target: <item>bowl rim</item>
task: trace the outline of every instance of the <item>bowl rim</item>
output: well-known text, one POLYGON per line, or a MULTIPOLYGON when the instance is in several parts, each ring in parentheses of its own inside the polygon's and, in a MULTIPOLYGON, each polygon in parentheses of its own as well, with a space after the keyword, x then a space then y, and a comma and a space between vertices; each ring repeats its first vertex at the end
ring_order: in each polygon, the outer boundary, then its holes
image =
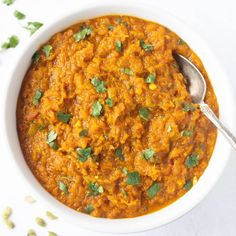
MULTIPOLYGON (((15 166, 20 177, 28 186, 30 190, 42 203, 49 204, 51 208, 65 219, 74 225, 78 225, 94 231, 117 233, 124 233, 139 232, 147 230, 167 224, 183 215, 189 211, 203 199, 213 187, 221 175, 227 163, 229 154, 231 149, 224 139, 222 135, 218 134, 215 148, 208 166, 196 185, 190 191, 173 203, 166 207, 158 211, 146 215, 133 218, 121 219, 110 219, 96 218, 80 213, 67 207, 58 201, 48 193, 43 188, 33 176, 28 167, 24 161, 19 145, 18 136, 15 137, 16 131, 16 118, 10 117, 16 106, 16 101, 19 91, 19 83, 21 84, 23 72, 25 73, 30 61, 31 56, 42 43, 47 41, 53 34, 79 21, 83 19, 94 18, 101 15, 119 14, 135 16, 157 22, 169 28, 187 41, 190 46, 202 60, 213 86, 217 74, 224 82, 222 89, 226 91, 223 101, 217 96, 221 113, 221 117, 236 131, 236 127, 233 121, 236 113, 233 93, 229 81, 208 46, 195 33, 176 17, 155 5, 155 9, 143 1, 131 1, 119 0, 119 2, 112 2, 108 0, 104 0, 101 2, 92 1, 83 4, 69 13, 65 13, 60 19, 55 20, 51 23, 41 28, 32 38, 28 45, 23 48, 9 78, 6 91, 4 91, 4 99, 3 103, 4 107, 3 134, 5 137, 4 147, 8 155, 15 166), (222 106, 223 103, 231 101, 231 109, 222 106), (224 154, 225 158, 215 160, 219 154, 224 154), (217 71, 213 73, 212 68, 217 71), (205 55, 204 60, 201 55, 205 55), (156 13, 158 16, 154 17, 156 13)), ((221 93, 219 87, 217 93, 221 93)))

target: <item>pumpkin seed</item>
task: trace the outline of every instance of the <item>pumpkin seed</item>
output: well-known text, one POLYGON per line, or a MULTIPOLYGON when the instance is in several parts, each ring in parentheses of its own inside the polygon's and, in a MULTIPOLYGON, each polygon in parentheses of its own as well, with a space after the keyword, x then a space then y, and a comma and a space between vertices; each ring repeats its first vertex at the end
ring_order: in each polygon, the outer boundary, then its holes
POLYGON ((13 223, 14 222, 9 219, 4 219, 4 222, 9 229, 13 229, 15 226, 15 224, 13 223))
POLYGON ((49 211, 46 211, 46 213, 47 217, 51 220, 55 220, 59 218, 58 217, 49 211))
POLYGON ((36 202, 36 200, 31 196, 29 195, 24 198, 24 199, 27 203, 32 204, 36 202))
POLYGON ((35 220, 35 221, 39 226, 44 227, 46 226, 46 222, 41 218, 40 217, 36 217, 35 220))
POLYGON ((34 230, 33 229, 29 229, 27 235, 28 236, 37 236, 34 230))
POLYGON ((6 207, 3 212, 2 216, 4 220, 9 219, 9 218, 12 213, 12 209, 10 207, 6 207))
POLYGON ((57 234, 53 232, 49 231, 48 234, 48 236, 57 236, 57 234))

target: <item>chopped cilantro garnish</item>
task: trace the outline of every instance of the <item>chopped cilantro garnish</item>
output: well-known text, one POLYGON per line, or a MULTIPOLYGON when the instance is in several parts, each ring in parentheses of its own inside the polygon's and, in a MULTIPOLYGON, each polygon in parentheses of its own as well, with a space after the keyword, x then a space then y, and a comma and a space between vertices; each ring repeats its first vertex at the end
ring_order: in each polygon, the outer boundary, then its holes
POLYGON ((122 149, 119 147, 115 149, 115 156, 122 160, 124 159, 123 152, 122 154, 122 149))
POLYGON ((117 21, 118 24, 121 24, 122 22, 122 18, 120 17, 118 17, 116 21, 117 21))
POLYGON ((99 117, 101 115, 102 111, 103 108, 101 103, 99 101, 95 101, 93 104, 92 109, 92 115, 95 117, 99 117))
POLYGON ((80 137, 84 137, 88 135, 88 131, 89 130, 85 129, 81 131, 80 130, 79 135, 80 137))
POLYGON ((86 160, 91 156, 92 148, 90 147, 86 148, 77 148, 78 160, 82 162, 88 161, 86 160))
POLYGON ((58 146, 56 142, 57 137, 57 133, 52 130, 48 133, 47 139, 47 143, 52 149, 57 150, 58 148, 58 146))
POLYGON ((43 23, 37 22, 28 22, 26 27, 23 28, 27 29, 30 33, 30 35, 33 35, 37 30, 43 26, 43 23))
POLYGON ((113 105, 113 101, 112 98, 107 98, 106 100, 106 104, 110 107, 114 106, 113 105))
POLYGON ((22 20, 25 19, 26 16, 24 16, 26 15, 21 12, 16 10, 14 11, 14 15, 18 20, 22 20))
POLYGON ((3 0, 3 3, 7 5, 8 6, 13 4, 15 0, 3 0))
POLYGON ((151 159, 153 156, 154 158, 155 152, 153 149, 150 148, 143 151, 143 157, 147 160, 151 159))
POLYGON ((185 163, 185 164, 188 168, 192 168, 198 165, 199 161, 199 159, 198 161, 199 156, 196 152, 195 154, 189 155, 186 160, 185 163))
POLYGON ((33 104, 36 106, 38 106, 41 98, 43 94, 41 90, 39 89, 38 89, 35 94, 33 98, 33 104))
POLYGON ((191 111, 189 112, 193 112, 197 109, 190 103, 185 103, 183 109, 183 111, 187 112, 191 111))
POLYGON ((147 52, 150 51, 151 51, 155 48, 154 47, 153 45, 149 43, 145 44, 144 40, 140 40, 140 45, 143 50, 147 52))
POLYGON ((107 90, 106 87, 106 83, 105 81, 101 81, 98 77, 95 76, 91 81, 92 85, 95 87, 97 92, 100 93, 105 92, 107 90))
POLYGON ((70 114, 66 114, 62 112, 57 112, 57 116, 58 120, 62 121, 64 123, 68 123, 69 121, 72 117, 72 115, 70 114))
POLYGON ((179 38, 177 42, 178 44, 179 45, 185 45, 187 43, 181 38, 180 39, 179 38))
POLYGON ((148 197, 151 198, 155 197, 158 192, 160 191, 161 185, 159 183, 155 182, 148 188, 147 193, 148 197))
POLYGON ((39 61, 40 57, 40 55, 38 51, 37 51, 33 54, 32 59, 34 63, 37 63, 39 61))
POLYGON ((94 211, 94 209, 93 205, 90 204, 88 205, 84 208, 84 213, 89 214, 93 211, 94 211))
POLYGON ((19 40, 17 36, 16 35, 12 35, 12 36, 8 38, 8 40, 1 45, 1 48, 4 49, 14 48, 19 44, 19 40))
POLYGON ((139 116, 143 119, 147 121, 150 117, 150 112, 148 108, 142 107, 141 107, 139 111, 139 116))
POLYGON ((74 34, 75 41, 78 42, 84 39, 88 36, 91 35, 92 31, 92 28, 88 26, 86 27, 85 27, 80 31, 78 33, 74 34))
POLYGON ((122 42, 119 40, 118 39, 115 43, 115 47, 118 52, 121 52, 123 47, 122 42))
POLYGON ((59 184, 59 188, 63 193, 67 195, 69 192, 68 193, 68 188, 64 183, 60 181, 59 184))
POLYGON ((145 82, 149 84, 154 83, 156 79, 156 75, 154 73, 150 73, 146 79, 145 82))
POLYGON ((112 25, 110 25, 107 27, 109 31, 113 31, 114 30, 114 26, 112 25))
POLYGON ((128 185, 137 185, 141 183, 141 178, 139 173, 135 171, 133 172, 131 172, 127 173, 127 177, 126 182, 128 185))
POLYGON ((181 131, 181 135, 184 137, 191 137, 193 134, 193 130, 187 130, 185 129, 181 131))
POLYGON ((90 182, 88 186, 88 195, 91 196, 96 196, 104 192, 103 187, 100 185, 96 183, 92 182, 90 182))
POLYGON ((121 68, 121 72, 130 76, 134 74, 132 70, 129 68, 121 68))
POLYGON ((47 58, 48 56, 49 58, 52 48, 52 46, 50 45, 45 45, 42 49, 42 50, 47 58))
POLYGON ((185 183, 184 188, 187 192, 188 191, 191 189, 193 184, 192 185, 192 180, 189 180, 185 183))

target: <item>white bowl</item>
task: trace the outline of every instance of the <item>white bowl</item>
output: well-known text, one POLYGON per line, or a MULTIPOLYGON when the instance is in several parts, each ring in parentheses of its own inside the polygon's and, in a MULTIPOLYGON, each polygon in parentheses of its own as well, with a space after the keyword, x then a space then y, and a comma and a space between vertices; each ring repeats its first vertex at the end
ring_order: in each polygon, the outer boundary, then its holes
POLYGON ((142 231, 161 226, 174 220, 186 213, 199 203, 209 192, 220 177, 229 157, 230 147, 220 133, 218 135, 216 145, 212 156, 208 166, 204 173, 196 185, 187 193, 182 197, 170 205, 156 212, 147 215, 134 218, 124 219, 111 219, 95 218, 75 211, 67 207, 58 201, 45 191, 32 174, 25 161, 21 151, 18 139, 16 127, 16 107, 17 99, 23 78, 30 64, 32 55, 38 48, 41 44, 45 42, 55 33, 62 30, 75 23, 82 20, 108 14, 124 14, 131 15, 157 22, 167 27, 176 33, 185 40, 201 59, 208 73, 217 96, 220 109, 220 117, 225 123, 234 128, 233 122, 235 111, 235 107, 233 96, 228 79, 222 71, 220 66, 206 44, 190 29, 185 25, 167 12, 158 8, 147 7, 145 2, 132 2, 120 0, 115 2, 104 0, 78 6, 78 8, 63 16, 52 24, 43 26, 32 38, 29 44, 23 49, 18 61, 12 71, 7 90, 4 95, 5 114, 3 136, 4 134, 4 147, 6 151, 5 155, 15 163, 18 171, 17 175, 22 175, 30 190, 42 203, 50 204, 50 207, 60 214, 60 218, 73 224, 91 229, 97 231, 119 233, 128 233, 142 231))

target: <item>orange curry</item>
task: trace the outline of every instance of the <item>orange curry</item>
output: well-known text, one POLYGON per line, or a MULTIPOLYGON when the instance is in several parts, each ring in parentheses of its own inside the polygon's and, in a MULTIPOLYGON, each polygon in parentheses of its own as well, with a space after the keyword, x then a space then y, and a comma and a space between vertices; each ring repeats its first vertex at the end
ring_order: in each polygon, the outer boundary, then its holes
POLYGON ((25 77, 19 97, 17 112, 17 123, 20 142, 26 161, 34 175, 45 189, 61 202, 74 209, 97 217, 122 218, 139 216, 158 210, 173 202, 187 192, 198 180, 207 166, 214 147, 217 131, 200 111, 197 105, 192 104, 185 80, 172 56, 173 50, 183 55, 191 60, 200 70, 206 78, 208 88, 205 100, 217 114, 218 110, 217 100, 204 68, 200 60, 184 41, 171 31, 159 24, 128 16, 104 16, 79 23, 55 35, 34 54, 32 63, 25 77))

